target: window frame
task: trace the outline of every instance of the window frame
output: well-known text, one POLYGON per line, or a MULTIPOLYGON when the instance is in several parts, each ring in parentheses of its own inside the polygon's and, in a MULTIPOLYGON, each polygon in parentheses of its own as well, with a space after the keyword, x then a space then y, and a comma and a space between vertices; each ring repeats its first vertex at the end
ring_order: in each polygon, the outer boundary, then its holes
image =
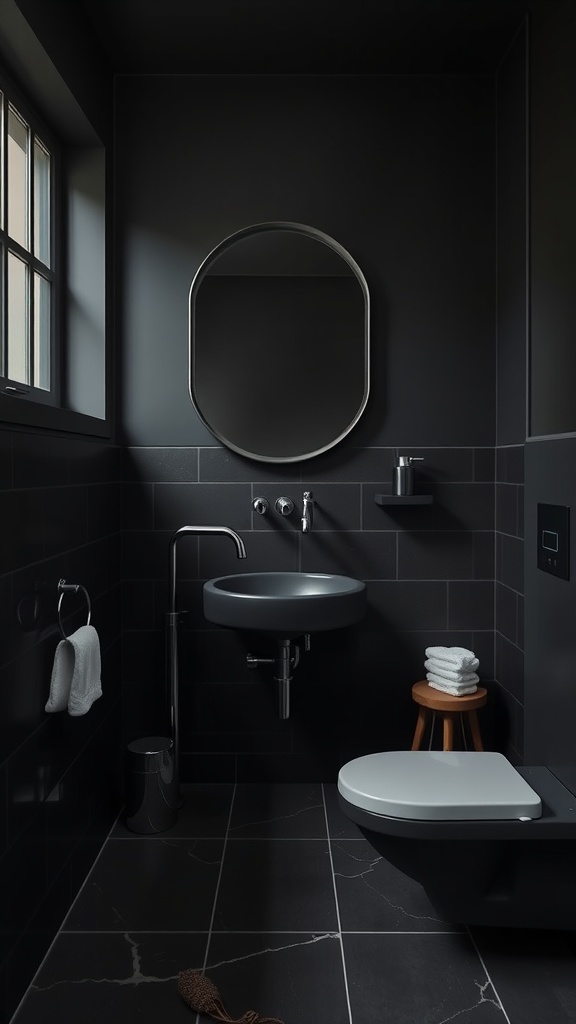
POLYGON ((63 172, 62 147, 34 103, 28 99, 10 76, 0 69, 0 149, 2 180, 2 215, 0 222, 0 394, 20 403, 62 408, 63 392, 63 324, 64 212, 62 178, 63 172), (8 349, 8 256, 10 252, 23 261, 28 269, 27 343, 32 377, 34 364, 34 272, 38 273, 50 282, 50 306, 49 329, 50 389, 44 389, 34 384, 21 382, 4 373, 8 349), (11 106, 29 128, 29 138, 27 199, 30 204, 29 220, 30 244, 28 249, 8 234, 8 117, 11 106), (50 267, 46 266, 34 253, 34 144, 36 138, 50 154, 50 267))

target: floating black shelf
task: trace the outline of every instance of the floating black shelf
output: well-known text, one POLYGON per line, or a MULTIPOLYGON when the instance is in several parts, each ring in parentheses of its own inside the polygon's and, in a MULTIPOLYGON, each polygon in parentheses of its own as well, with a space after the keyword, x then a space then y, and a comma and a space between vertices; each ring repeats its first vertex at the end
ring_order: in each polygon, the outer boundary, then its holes
POLYGON ((374 496, 375 503, 382 506, 387 505, 428 505, 433 503, 433 496, 430 494, 403 495, 376 494, 374 496))

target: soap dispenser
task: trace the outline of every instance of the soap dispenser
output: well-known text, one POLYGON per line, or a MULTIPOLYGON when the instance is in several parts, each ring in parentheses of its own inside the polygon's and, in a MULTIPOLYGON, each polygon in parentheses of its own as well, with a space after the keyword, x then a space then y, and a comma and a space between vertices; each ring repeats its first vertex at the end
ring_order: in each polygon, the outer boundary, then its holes
POLYGON ((412 467, 413 462, 418 461, 423 461, 423 457, 396 456, 394 461, 393 478, 393 495, 413 495, 414 491, 414 471, 412 467))

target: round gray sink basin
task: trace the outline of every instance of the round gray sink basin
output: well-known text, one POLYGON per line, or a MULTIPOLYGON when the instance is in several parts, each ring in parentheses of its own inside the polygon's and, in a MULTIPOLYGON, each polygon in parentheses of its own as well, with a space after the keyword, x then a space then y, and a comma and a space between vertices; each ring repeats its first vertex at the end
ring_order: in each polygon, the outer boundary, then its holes
POLYGON ((364 616, 366 609, 366 588, 363 582, 341 575, 289 572, 262 572, 230 575, 213 579, 205 583, 203 589, 204 615, 210 621, 230 628, 272 632, 285 636, 341 628, 356 623, 364 616))

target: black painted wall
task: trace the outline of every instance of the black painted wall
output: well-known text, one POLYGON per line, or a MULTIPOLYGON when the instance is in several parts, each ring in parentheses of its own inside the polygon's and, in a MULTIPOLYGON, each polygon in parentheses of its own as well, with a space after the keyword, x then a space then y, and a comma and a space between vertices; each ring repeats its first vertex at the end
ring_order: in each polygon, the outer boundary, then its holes
POLYGON ((334 779, 339 763, 358 752, 408 745, 415 722, 410 685, 423 676, 424 647, 434 642, 475 648, 485 681, 494 676, 495 214, 495 77, 284 78, 120 77, 117 86, 117 192, 123 382, 118 414, 124 449, 124 679, 134 699, 128 700, 127 739, 165 722, 163 617, 167 604, 168 541, 172 532, 186 523, 222 523, 241 531, 249 558, 239 565, 231 542, 221 538, 191 540, 181 547, 179 606, 188 609, 181 648, 181 731, 184 778, 334 779), (219 447, 196 417, 187 392, 187 306, 189 285, 200 262, 221 238, 250 223, 281 219, 313 224, 347 246, 367 277, 372 299, 373 389, 366 414, 347 440, 327 455, 281 468, 246 461, 219 447), (292 716, 286 723, 276 719, 270 671, 245 668, 246 651, 271 656, 274 647, 260 638, 210 627, 201 614, 202 580, 236 570, 291 569, 344 572, 368 581, 370 611, 357 628, 315 636, 294 677, 292 716), (433 506, 392 510, 375 506, 373 495, 391 489, 393 449, 426 457, 418 472, 418 489, 434 494, 433 506), (304 488, 313 490, 317 507, 313 533, 302 536, 297 520, 252 515, 251 497, 289 495, 299 504, 304 488), (155 146, 149 146, 149 124, 159 128, 155 146))
POLYGON ((525 698, 524 689, 524 444, 526 428, 527 262, 527 30, 524 26, 516 37, 500 67, 497 78, 497 324, 496 491, 495 634, 495 677, 498 684, 493 693, 496 745, 517 763, 523 759, 525 698))

